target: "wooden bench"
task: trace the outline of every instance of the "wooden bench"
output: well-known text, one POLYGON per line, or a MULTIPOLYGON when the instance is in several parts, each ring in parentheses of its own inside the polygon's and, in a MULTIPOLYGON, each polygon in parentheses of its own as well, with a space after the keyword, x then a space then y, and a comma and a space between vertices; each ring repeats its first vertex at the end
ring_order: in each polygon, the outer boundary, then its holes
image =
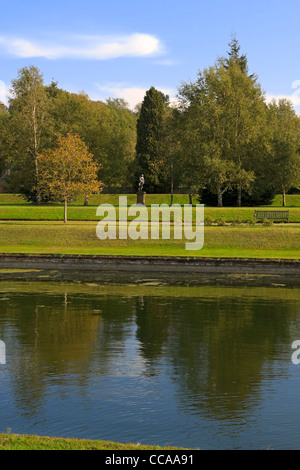
POLYGON ((255 211, 255 213, 254 217, 259 220, 271 219, 272 220, 286 220, 288 224, 289 222, 289 211, 267 210, 269 211, 255 211))

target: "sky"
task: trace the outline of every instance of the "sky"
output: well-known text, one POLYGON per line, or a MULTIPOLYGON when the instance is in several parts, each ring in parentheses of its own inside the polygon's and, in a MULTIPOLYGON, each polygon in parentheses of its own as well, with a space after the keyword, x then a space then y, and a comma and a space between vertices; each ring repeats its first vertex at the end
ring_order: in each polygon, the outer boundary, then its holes
POLYGON ((241 51, 247 55, 250 72, 256 74, 268 100, 284 97, 291 100, 297 112, 300 113, 300 0, 255 0, 242 2, 235 0, 151 0, 151 2, 138 0, 0 0, 1 25, 0 30, 0 101, 7 103, 11 82, 23 67, 33 65, 40 69, 46 85, 55 80, 59 87, 74 93, 84 91, 91 99, 104 101, 109 98, 124 98, 132 109, 143 100, 146 90, 153 86, 175 99, 181 84, 196 79, 198 71, 213 65, 218 57, 226 55, 231 37, 235 34, 241 46, 241 51))

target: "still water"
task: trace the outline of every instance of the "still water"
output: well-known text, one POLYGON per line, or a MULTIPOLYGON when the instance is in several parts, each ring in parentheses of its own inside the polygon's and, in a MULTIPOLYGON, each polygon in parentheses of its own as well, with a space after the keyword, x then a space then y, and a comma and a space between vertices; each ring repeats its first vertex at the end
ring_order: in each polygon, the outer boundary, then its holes
POLYGON ((0 282, 0 339, 6 344, 6 364, 0 365, 0 433, 10 428, 12 433, 98 439, 205 449, 300 449, 300 367, 291 362, 292 342, 300 338, 300 287, 280 285, 260 286, 168 286, 150 281, 136 285, 123 285, 80 283, 0 282))

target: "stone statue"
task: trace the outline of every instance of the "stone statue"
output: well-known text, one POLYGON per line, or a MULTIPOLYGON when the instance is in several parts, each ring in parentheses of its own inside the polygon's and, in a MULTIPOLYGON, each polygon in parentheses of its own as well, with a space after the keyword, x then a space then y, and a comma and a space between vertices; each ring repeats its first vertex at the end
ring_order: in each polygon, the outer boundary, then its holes
POLYGON ((145 181, 143 173, 139 178, 139 186, 138 191, 141 192, 142 192, 145 181))

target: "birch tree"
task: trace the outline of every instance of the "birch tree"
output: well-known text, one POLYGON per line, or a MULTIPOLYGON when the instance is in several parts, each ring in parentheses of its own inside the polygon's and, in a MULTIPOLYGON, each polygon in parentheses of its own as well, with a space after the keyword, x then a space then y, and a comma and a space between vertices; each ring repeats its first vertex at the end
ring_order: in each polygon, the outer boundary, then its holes
POLYGON ((272 148, 271 152, 273 185, 282 195, 282 205, 286 207, 286 193, 293 187, 300 188, 300 120, 292 106, 291 102, 282 98, 278 103, 274 99, 269 105, 269 118, 273 133, 272 138, 272 148))
POLYGON ((183 84, 179 90, 179 97, 181 101, 181 112, 184 131, 182 150, 186 152, 186 172, 189 167, 197 170, 193 172, 193 179, 198 178, 198 187, 208 187, 218 196, 218 206, 222 205, 223 194, 230 188, 235 188, 237 192, 237 206, 242 204, 242 190, 249 189, 255 177, 253 161, 253 147, 262 131, 265 121, 266 107, 263 93, 254 76, 248 76, 245 56, 238 60, 235 43, 235 52, 227 59, 219 58, 214 65, 199 72, 196 81, 183 84))
POLYGON ((30 199, 35 198, 39 204, 41 200, 39 190, 34 194, 33 187, 38 188, 39 177, 38 154, 40 150, 44 147, 50 132, 47 112, 48 110, 48 102, 44 84, 43 77, 38 68, 31 66, 20 70, 17 78, 13 80, 10 91, 11 97, 9 101, 10 125, 10 130, 14 137, 12 149, 15 158, 14 165, 16 169, 27 174, 27 178, 25 191, 30 199))

